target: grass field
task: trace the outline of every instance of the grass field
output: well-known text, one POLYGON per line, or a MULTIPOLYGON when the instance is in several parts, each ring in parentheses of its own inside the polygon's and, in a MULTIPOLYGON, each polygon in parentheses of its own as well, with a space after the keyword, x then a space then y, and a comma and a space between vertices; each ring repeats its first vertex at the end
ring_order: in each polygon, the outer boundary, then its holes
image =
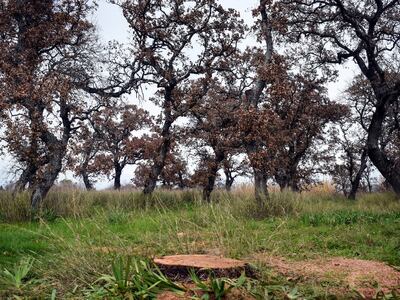
MULTIPOLYGON (((146 259, 162 255, 204 253, 242 259, 252 263, 259 274, 255 289, 264 289, 272 297, 279 299, 284 297, 322 299, 333 297, 331 289, 339 284, 335 281, 322 284, 301 279, 293 280, 277 273, 259 259, 260 255, 282 257, 290 261, 299 261, 319 258, 342 257, 381 261, 393 266, 400 266, 400 202, 391 194, 364 194, 357 201, 351 202, 328 191, 315 191, 301 194, 273 192, 264 212, 260 211, 254 203, 249 190, 241 189, 231 194, 216 192, 212 204, 201 203, 199 192, 160 191, 150 198, 144 198, 140 193, 127 191, 107 192, 53 191, 44 204, 40 217, 32 218, 29 213, 28 196, 23 194, 11 201, 11 195, 4 192, 0 195, 0 270, 11 270, 27 257, 34 257, 33 264, 20 287, 1 279, 5 272, 0 273, 0 298, 14 297, 45 299, 82 299, 97 298, 95 290, 101 288, 101 282, 96 280, 106 274, 112 274, 111 266, 116 257, 132 256, 146 259)), ((336 293, 337 298, 362 297, 358 294, 336 293)), ((124 298, 127 294, 110 296, 107 299, 124 298)))

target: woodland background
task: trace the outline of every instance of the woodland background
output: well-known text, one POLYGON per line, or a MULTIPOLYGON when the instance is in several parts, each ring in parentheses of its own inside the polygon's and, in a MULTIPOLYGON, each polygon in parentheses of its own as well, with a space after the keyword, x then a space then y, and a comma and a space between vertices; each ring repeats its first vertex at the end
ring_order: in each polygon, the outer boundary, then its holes
POLYGON ((121 8, 130 29, 129 43, 111 42, 105 46, 100 44, 94 24, 89 20, 97 5, 85 1, 31 2, 9 1, 2 3, 1 116, 3 153, 13 156, 18 179, 10 188, 15 192, 30 189, 32 207, 37 208, 62 171, 70 170, 82 179, 88 191, 100 176, 113 177, 115 189, 121 189, 121 173, 127 165, 136 165, 131 184, 149 194, 158 186, 170 188, 202 188, 204 200, 209 200, 219 174, 224 174, 226 190, 230 189, 237 176, 253 177, 256 198, 261 203, 268 194, 267 184, 275 183, 283 189, 302 190, 320 181, 323 175, 329 175, 338 190, 354 199, 359 188, 370 191, 383 184, 399 193, 399 142, 398 13, 398 2, 330 3, 325 8, 318 3, 262 2, 253 10, 254 26, 247 26, 236 10, 224 8, 214 1, 111 2, 121 8), (329 99, 326 85, 338 78, 335 66, 351 60, 360 71, 340 99, 329 99), (126 95, 153 102, 161 113, 154 115, 127 100, 126 95), (257 35, 257 44, 245 47, 242 42, 250 34, 257 35), (384 182, 373 182, 372 177, 379 172, 384 182), (146 98, 145 89, 153 89, 155 93, 146 98))
POLYGON ((9 160, 9 184, 0 189, 0 299, 179 299, 176 293, 196 299, 398 299, 400 292, 400 99, 400 0, 259 0, 240 9, 247 11, 245 19, 225 1, 209 0, 111 0, 106 4, 117 9, 128 31, 123 40, 104 43, 95 24, 97 3, 86 0, 0 0, 0 142, 3 161, 9 160), (254 277, 242 276, 238 279, 210 277, 206 282, 192 276, 192 286, 166 277, 154 264, 152 258, 172 254, 204 254, 242 259, 254 268, 254 277), (95 191, 95 183, 106 179, 113 180, 113 188, 95 191), (62 178, 66 172, 83 182, 80 186, 62 178), (127 187, 121 183, 124 176, 132 180, 127 187))

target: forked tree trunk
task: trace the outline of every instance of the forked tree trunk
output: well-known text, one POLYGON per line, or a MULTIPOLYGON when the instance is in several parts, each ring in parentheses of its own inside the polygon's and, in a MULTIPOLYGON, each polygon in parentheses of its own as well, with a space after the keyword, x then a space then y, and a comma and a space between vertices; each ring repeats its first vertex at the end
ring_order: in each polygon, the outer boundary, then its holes
POLYGON ((296 175, 292 173, 287 173, 283 174, 277 175, 276 174, 275 179, 279 186, 281 191, 288 189, 294 192, 299 192, 300 190, 299 185, 296 179, 296 175))
POLYGON ((227 192, 230 192, 235 179, 235 178, 232 174, 231 170, 229 168, 225 167, 224 166, 225 182, 225 188, 227 192))
POLYGON ((289 188, 289 179, 285 170, 279 170, 275 176, 275 179, 279 186, 281 191, 285 190, 285 189, 289 188))
POLYGON ((62 168, 62 164, 67 150, 67 146, 71 135, 71 122, 69 119, 69 114, 70 110, 64 97, 60 97, 60 115, 63 125, 63 131, 62 138, 58 139, 53 133, 47 130, 47 126, 43 122, 43 111, 36 115, 40 130, 41 140, 45 143, 47 150, 48 163, 45 167, 43 177, 37 180, 34 185, 31 197, 31 207, 33 211, 37 211, 43 199, 44 199, 57 178, 62 168))
POLYGON ((168 153, 170 149, 172 139, 171 132, 171 128, 174 121, 172 114, 172 89, 166 89, 165 93, 164 108, 164 116, 165 118, 161 134, 162 139, 161 144, 159 147, 148 177, 145 182, 143 192, 145 194, 151 194, 156 187, 157 181, 165 165, 166 158, 168 153))
POLYGON ((42 179, 40 180, 34 185, 31 198, 31 206, 33 211, 37 211, 42 201, 46 196, 50 189, 53 185, 58 176, 58 175, 62 168, 62 161, 65 154, 65 147, 55 147, 51 155, 51 158, 42 179))
POLYGON ((347 199, 354 200, 356 199, 356 195, 359 188, 362 177, 363 174, 367 166, 367 149, 364 149, 362 153, 360 165, 359 169, 354 179, 351 183, 351 188, 350 192, 347 199))
POLYGON ((20 176, 14 187, 14 191, 12 192, 16 193, 21 192, 25 190, 28 184, 31 185, 32 185, 35 176, 37 171, 37 167, 36 166, 32 164, 28 164, 20 176))
POLYGON ((93 190, 94 188, 89 176, 88 172, 88 168, 90 160, 93 156, 91 156, 91 154, 93 147, 93 143, 92 143, 85 153, 85 158, 83 164, 82 163, 80 174, 84 183, 85 187, 87 191, 93 190))
POLYGON ((157 157, 155 158, 148 177, 145 182, 143 193, 146 194, 151 194, 155 189, 157 182, 158 179, 165 165, 165 163, 166 157, 169 151, 171 142, 171 139, 168 134, 168 136, 164 138, 163 139, 162 144, 160 148, 159 149, 157 157))

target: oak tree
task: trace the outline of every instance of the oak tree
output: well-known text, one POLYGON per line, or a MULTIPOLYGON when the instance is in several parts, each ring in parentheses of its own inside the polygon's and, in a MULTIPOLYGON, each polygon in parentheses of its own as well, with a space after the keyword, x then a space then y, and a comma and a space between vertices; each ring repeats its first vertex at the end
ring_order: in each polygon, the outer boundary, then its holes
POLYGON ((124 87, 151 85, 156 88, 157 92, 153 100, 160 105, 163 114, 160 134, 161 142, 156 150, 157 155, 153 161, 150 172, 144 187, 144 193, 151 193, 156 186, 157 180, 163 169, 173 141, 172 127, 176 120, 186 114, 188 105, 184 101, 182 96, 186 92, 188 81, 200 77, 209 77, 218 67, 219 58, 229 56, 236 50, 237 44, 243 33, 243 26, 237 12, 231 9, 226 10, 214 0, 198 0, 192 1, 170 0, 165 1, 157 0, 137 0, 133 1, 112 1, 121 7, 131 30, 131 61, 125 65, 131 68, 131 75, 124 87), (192 52, 196 45, 196 53, 192 52))
POLYGON ((2 0, 0 4, 0 107, 8 111, 8 127, 6 131, 7 144, 11 152, 18 153, 17 158, 24 167, 19 183, 20 188, 30 183, 32 191, 31 201, 32 207, 36 209, 53 184, 62 168, 68 142, 75 129, 74 125, 82 112, 88 105, 74 84, 80 74, 89 73, 94 69, 90 60, 93 48, 89 46, 94 44, 93 26, 88 20, 88 15, 92 9, 87 0, 52 1, 50 0, 38 1, 2 0), (18 145, 12 144, 16 141, 15 136, 19 137, 18 145), (26 159, 22 153, 27 153, 26 159))
POLYGON ((380 143, 381 137, 385 130, 385 123, 389 113, 394 107, 398 106, 400 91, 400 79, 392 74, 398 73, 397 57, 400 47, 399 41, 400 31, 400 0, 375 0, 371 1, 335 0, 322 1, 314 0, 300 0, 296 1, 280 0, 271 5, 271 9, 277 24, 276 28, 282 33, 282 39, 292 42, 298 55, 305 57, 309 67, 322 66, 333 64, 342 64, 349 60, 353 61, 369 84, 374 95, 373 110, 368 129, 367 145, 369 158, 392 186, 396 193, 400 195, 400 168, 395 159, 388 156, 380 143))

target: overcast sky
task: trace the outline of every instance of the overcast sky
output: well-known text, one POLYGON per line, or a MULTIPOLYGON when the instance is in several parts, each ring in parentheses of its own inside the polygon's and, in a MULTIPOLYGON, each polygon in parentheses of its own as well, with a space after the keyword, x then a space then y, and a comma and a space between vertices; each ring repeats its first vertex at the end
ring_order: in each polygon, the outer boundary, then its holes
MULTIPOLYGON (((119 7, 116 6, 109 3, 105 0, 100 0, 98 9, 94 16, 94 22, 97 26, 99 36, 104 43, 115 40, 122 42, 129 41, 129 28, 119 7)), ((256 7, 258 0, 249 0, 245 1, 241 0, 220 0, 220 3, 227 8, 233 8, 239 11, 245 22, 251 25, 252 21, 252 9, 256 7)), ((355 73, 352 68, 342 68, 337 82, 328 85, 330 99, 339 99, 346 86, 348 85, 355 73)), ((6 156, 2 156, 0 159, 0 185, 6 184, 14 179, 9 171, 12 161, 10 157, 6 156)), ((127 167, 124 171, 122 178, 122 183, 124 184, 129 183, 132 176, 132 168, 127 167)), ((103 181, 97 184, 96 188, 104 188, 112 184, 111 182, 103 181)), ((59 179, 67 178, 71 178, 70 174, 62 174, 59 179)), ((254 39, 250 38, 246 40, 249 44, 254 43, 254 39)), ((151 110, 148 106, 147 108, 151 110)))

